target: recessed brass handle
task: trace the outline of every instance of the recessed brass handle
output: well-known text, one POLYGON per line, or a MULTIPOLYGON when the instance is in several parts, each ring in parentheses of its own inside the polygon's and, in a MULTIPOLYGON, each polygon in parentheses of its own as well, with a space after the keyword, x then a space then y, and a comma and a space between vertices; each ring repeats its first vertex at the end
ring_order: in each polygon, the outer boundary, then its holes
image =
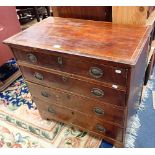
POLYGON ((39 80, 43 80, 43 75, 37 72, 35 72, 34 75, 35 78, 39 80))
POLYGON ((49 112, 53 115, 57 114, 56 113, 56 111, 50 107, 48 107, 48 112, 49 112))
POLYGON ((37 59, 35 55, 33 54, 27 54, 27 57, 30 62, 35 63, 37 62, 37 59))
POLYGON ((63 63, 63 61, 62 57, 58 57, 57 59, 57 63, 60 65, 64 64, 63 63))
POLYGON ((101 132, 106 132, 106 130, 102 125, 98 124, 97 123, 96 128, 97 130, 101 132))
POLYGON ((91 93, 97 97, 103 97, 104 95, 104 94, 103 90, 102 90, 98 88, 93 88, 91 91, 91 93))
POLYGON ((47 98, 50 97, 50 94, 45 91, 41 91, 41 94, 42 96, 47 98))
POLYGON ((98 107, 94 107, 93 110, 95 113, 95 114, 100 115, 104 115, 104 110, 98 107))
POLYGON ((92 77, 97 78, 101 78, 103 76, 103 72, 100 68, 96 67, 91 67, 89 71, 89 73, 92 77))

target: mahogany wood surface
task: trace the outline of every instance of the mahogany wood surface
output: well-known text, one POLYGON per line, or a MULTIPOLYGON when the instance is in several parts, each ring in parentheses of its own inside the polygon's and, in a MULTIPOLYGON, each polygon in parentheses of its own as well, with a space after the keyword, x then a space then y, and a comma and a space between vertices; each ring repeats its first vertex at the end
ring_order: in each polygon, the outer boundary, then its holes
POLYGON ((42 49, 50 50, 49 54, 54 52, 52 51, 56 51, 60 53, 69 53, 74 55, 78 55, 92 57, 99 59, 107 60, 116 62, 120 62, 128 64, 133 65, 137 62, 137 59, 139 55, 141 46, 142 46, 143 42, 149 34, 150 29, 145 26, 129 26, 109 23, 107 22, 86 20, 74 19, 63 18, 57 17, 49 17, 41 22, 34 25, 20 33, 4 41, 11 46, 15 46, 17 45, 26 47, 28 46, 37 49, 37 48, 42 49))
POLYGON ((113 84, 121 85, 122 86, 126 86, 127 71, 126 70, 119 67, 106 66, 106 65, 95 63, 91 63, 86 61, 81 61, 81 59, 75 59, 68 56, 69 57, 67 57, 62 54, 54 54, 56 53, 50 54, 44 54, 40 52, 37 52, 29 50, 14 49, 14 53, 18 61, 19 60, 32 64, 45 67, 54 69, 73 74, 78 75, 96 80, 103 82, 109 82, 113 84), (91 73, 91 69, 94 68, 98 68, 102 73, 101 77, 94 77, 91 73), (35 58, 35 61, 31 60, 29 56, 31 56, 35 58), (59 60, 60 58, 61 62, 60 64, 59 60), (117 72, 118 70, 118 74, 117 72))
POLYGON ((73 18, 85 19, 90 20, 108 21, 110 21, 112 20, 112 7, 110 6, 52 6, 52 8, 53 16, 56 17, 73 18))
POLYGON ((66 91, 61 91, 56 89, 50 88, 32 83, 31 82, 27 82, 28 86, 33 97, 40 99, 46 102, 47 102, 48 105, 50 105, 50 103, 55 103, 62 106, 79 111, 88 115, 90 115, 97 119, 102 119, 106 121, 110 121, 122 127, 124 126, 125 109, 120 109, 120 107, 116 107, 112 106, 107 103, 99 102, 95 100, 90 99, 86 97, 81 97, 81 96, 70 93, 64 92, 66 91), (97 108, 101 110, 100 111, 102 110, 103 113, 98 113, 95 111, 97 108))
POLYGON ((21 69, 26 80, 49 87, 63 89, 73 93, 78 94, 82 96, 87 96, 91 98, 93 98, 97 100, 120 106, 125 106, 125 91, 120 90, 103 86, 104 85, 99 85, 95 83, 91 83, 87 81, 83 81, 79 79, 75 79, 71 77, 61 74, 61 75, 45 71, 42 70, 37 68, 38 67, 32 68, 24 66, 20 66, 21 69), (95 89, 99 89, 103 95, 94 95, 94 93, 92 91, 95 89), (35 75, 38 74, 42 76, 44 78, 41 80, 36 78, 35 75))
POLYGON ((122 141, 123 135, 123 129, 121 128, 106 122, 102 120, 96 120, 92 117, 74 110, 71 110, 62 106, 59 106, 51 103, 50 105, 49 105, 43 101, 35 98, 33 98, 34 102, 36 102, 36 104, 39 110, 41 115, 43 115, 43 118, 50 119, 58 120, 64 122, 68 124, 77 125, 88 130, 93 131, 98 133, 102 136, 103 135, 108 136, 115 139, 119 141, 122 141), (100 126, 105 128, 105 131, 97 129, 97 125, 101 125, 100 126))

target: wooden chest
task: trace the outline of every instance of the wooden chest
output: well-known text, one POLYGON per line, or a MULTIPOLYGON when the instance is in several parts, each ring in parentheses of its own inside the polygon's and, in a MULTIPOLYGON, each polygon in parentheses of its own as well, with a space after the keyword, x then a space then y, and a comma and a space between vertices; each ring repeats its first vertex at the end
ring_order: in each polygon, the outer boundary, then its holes
POLYGON ((56 18, 49 17, 41 22, 10 38, 4 41, 12 50, 25 80, 29 88, 34 101, 36 104, 42 117, 50 120, 54 119, 68 124, 89 132, 91 134, 102 138, 118 147, 124 147, 126 129, 130 121, 131 116, 136 113, 137 106, 140 101, 148 52, 148 41, 150 30, 149 28, 141 26, 115 25, 111 23, 96 21, 64 18, 54 17, 56 18))

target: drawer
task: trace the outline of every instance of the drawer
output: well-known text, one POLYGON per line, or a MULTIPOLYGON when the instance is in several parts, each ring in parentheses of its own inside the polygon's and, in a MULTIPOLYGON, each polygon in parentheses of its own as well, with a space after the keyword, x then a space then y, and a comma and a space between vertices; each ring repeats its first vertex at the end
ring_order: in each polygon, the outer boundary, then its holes
POLYGON ((78 126, 85 129, 87 131, 92 131, 97 133, 101 135, 101 137, 103 136, 107 136, 117 140, 120 141, 122 141, 123 135, 123 128, 118 127, 110 123, 104 122, 106 121, 101 121, 93 119, 93 117, 91 117, 82 113, 60 106, 56 105, 53 104, 49 105, 43 101, 36 98, 34 98, 34 102, 35 102, 37 106, 41 116, 45 119, 54 120, 66 123, 72 125, 78 126))
POLYGON ((27 82, 28 86, 33 97, 35 97, 47 102, 48 102, 50 106, 50 103, 55 103, 80 112, 84 113, 88 115, 93 116, 93 118, 98 119, 104 120, 111 121, 121 126, 124 126, 125 113, 124 110, 114 107, 112 105, 101 102, 97 102, 94 100, 88 98, 82 97, 75 95, 71 94, 61 91, 55 89, 49 88, 39 85, 33 83, 27 82))
MULTIPOLYGON (((45 54, 47 53, 43 51, 39 53, 40 52, 28 51, 20 51, 19 49, 15 49, 14 52, 16 59, 19 60, 25 61, 29 63, 57 70, 73 74, 96 80, 103 82, 106 82, 116 84, 122 86, 126 86, 126 73, 127 75, 126 69, 122 69, 120 68, 114 67, 98 64, 91 63, 86 61, 87 62, 80 61, 80 59, 74 59, 70 56, 67 57, 62 54, 45 54)), ((54 53, 52 50, 51 53, 54 53)))
POLYGON ((25 66, 21 66, 20 68, 26 80, 32 82, 54 88, 57 88, 78 94, 84 96, 85 96, 96 99, 96 100, 110 103, 116 105, 121 106, 125 106, 125 92, 121 90, 107 87, 106 86, 98 85, 97 84, 84 81, 67 76, 69 77, 64 76, 66 75, 61 75, 54 73, 38 69, 30 68, 25 66))

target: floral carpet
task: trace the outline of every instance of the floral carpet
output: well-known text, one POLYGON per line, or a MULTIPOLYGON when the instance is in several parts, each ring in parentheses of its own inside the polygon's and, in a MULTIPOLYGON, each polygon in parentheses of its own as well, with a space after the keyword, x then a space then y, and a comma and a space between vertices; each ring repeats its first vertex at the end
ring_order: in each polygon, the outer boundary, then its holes
POLYGON ((35 103, 31 100, 31 96, 29 92, 28 88, 22 77, 21 77, 13 83, 4 91, 0 93, 0 147, 9 148, 32 148, 43 147, 41 148, 48 147, 56 147, 60 148, 64 147, 75 148, 87 148, 108 147, 112 147, 112 145, 100 139, 90 136, 88 133, 80 131, 64 124, 60 122, 42 120, 36 107, 35 103))

